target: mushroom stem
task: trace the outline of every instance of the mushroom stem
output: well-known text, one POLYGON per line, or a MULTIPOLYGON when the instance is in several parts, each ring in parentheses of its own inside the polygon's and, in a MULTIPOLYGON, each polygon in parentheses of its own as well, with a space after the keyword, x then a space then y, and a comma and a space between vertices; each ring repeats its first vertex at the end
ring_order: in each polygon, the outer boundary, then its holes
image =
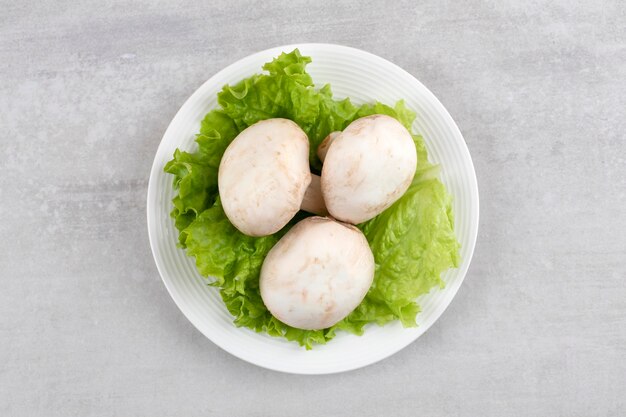
POLYGON ((321 162, 323 163, 324 161, 329 148, 333 141, 338 137, 341 132, 337 131, 334 131, 329 134, 321 143, 318 147, 317 151, 317 155, 321 162))
POLYGON ((323 198, 321 188, 321 177, 311 173, 311 182, 304 195, 300 208, 304 211, 323 216, 329 215, 323 198))
MULTIPOLYGON (((327 216, 329 213, 326 207, 321 188, 321 177, 313 174, 311 174, 311 182, 304 195, 301 205, 301 210, 321 216, 327 216)), ((317 154, 323 164, 327 152, 331 144, 334 140, 342 132, 336 131, 330 133, 322 142, 318 147, 317 154)))

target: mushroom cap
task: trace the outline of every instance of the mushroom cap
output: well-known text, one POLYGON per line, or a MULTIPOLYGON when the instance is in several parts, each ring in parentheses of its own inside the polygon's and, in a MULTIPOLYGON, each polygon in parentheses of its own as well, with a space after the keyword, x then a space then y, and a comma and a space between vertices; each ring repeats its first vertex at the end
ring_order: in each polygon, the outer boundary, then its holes
POLYGON ((319 145, 316 152, 318 157, 323 164, 326 154, 329 148, 332 143, 341 133, 340 131, 333 131, 327 135, 325 139, 319 145))
POLYGON ((354 226, 338 222, 328 218, 318 216, 306 218, 298 223, 280 239, 268 254, 261 269, 260 284, 261 296, 267 308, 279 320, 293 327, 304 329, 321 329, 328 328, 344 318, 360 304, 370 287, 374 276, 375 265, 373 255, 366 239, 362 232, 354 226))
POLYGON ((260 121, 242 131, 231 143, 226 150, 220 163, 218 177, 219 192, 225 213, 233 225, 243 233, 250 236, 263 236, 275 233, 287 224, 299 210, 305 192, 311 181, 309 162, 309 142, 306 134, 297 124, 290 120, 277 118, 260 121))
POLYGON ((417 153, 411 134, 400 122, 389 116, 377 114, 355 120, 338 136, 333 141, 326 154, 322 170, 321 181, 322 192, 329 213, 337 219, 354 224, 362 223, 376 216, 390 206, 406 192, 415 174, 417 162, 417 153))

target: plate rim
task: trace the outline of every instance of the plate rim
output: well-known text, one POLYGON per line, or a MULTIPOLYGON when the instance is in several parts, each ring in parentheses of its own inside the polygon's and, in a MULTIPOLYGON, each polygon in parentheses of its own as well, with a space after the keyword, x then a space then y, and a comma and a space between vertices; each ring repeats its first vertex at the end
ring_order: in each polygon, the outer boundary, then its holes
MULTIPOLYGON (((446 108, 432 92, 412 74, 396 64, 380 56, 361 49, 343 45, 330 43, 295 43, 268 48, 245 56, 228 65, 212 75, 198 87, 194 91, 183 103, 170 122, 159 142, 151 168, 146 195, 146 215, 148 234, 151 252, 160 277, 174 303, 189 322, 203 335, 222 350, 239 359, 259 367, 283 373, 309 375, 335 374, 354 370, 377 363, 395 354, 416 340, 433 326, 440 318, 452 302, 465 279, 472 262, 476 245, 480 220, 480 197, 475 167, 466 142, 458 126, 446 108), (429 323, 420 327, 421 331, 407 341, 404 341, 374 360, 359 364, 351 365, 328 371, 304 370, 290 370, 262 363, 256 362, 233 351, 204 332, 184 306, 184 301, 176 295, 164 277, 163 267, 157 258, 156 249, 156 238, 150 226, 155 223, 150 212, 151 206, 150 201, 157 191, 157 184, 156 177, 163 167, 159 163, 158 157, 161 149, 164 145, 164 141, 170 131, 187 108, 209 83, 242 64, 242 62, 273 53, 296 49, 294 48, 326 48, 338 50, 350 51, 367 56, 391 66, 421 88, 431 102, 439 111, 455 135, 460 138, 460 150, 470 166, 472 174, 469 179, 471 195, 475 196, 475 215, 469 218, 470 224, 475 225, 470 228, 468 260, 460 272, 459 285, 451 290, 448 302, 440 304, 433 314, 434 319, 429 323)), ((233 325, 233 331, 241 330, 233 325)))

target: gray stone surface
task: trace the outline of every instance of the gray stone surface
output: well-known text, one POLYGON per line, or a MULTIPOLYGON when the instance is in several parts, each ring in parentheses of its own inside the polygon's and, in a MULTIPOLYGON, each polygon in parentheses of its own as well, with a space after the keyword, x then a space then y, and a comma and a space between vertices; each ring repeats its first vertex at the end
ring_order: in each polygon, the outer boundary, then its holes
POLYGON ((0 16, 0 340, 0 416, 370 416, 626 416, 626 6, 619 0, 594 1, 340 2, 293 1, 279 5, 271 2, 133 1, 2 1, 0 16), (438 96, 459 124, 474 158, 481 195, 481 224, 475 257, 463 287, 443 317, 416 343, 381 363, 347 374, 315 377, 280 374, 249 365, 220 350, 192 327, 171 301, 153 263, 146 233, 145 200, 149 169, 160 138, 177 109, 199 85, 222 67, 255 51, 282 44, 306 41, 341 43, 371 51, 397 63, 419 78, 438 96))

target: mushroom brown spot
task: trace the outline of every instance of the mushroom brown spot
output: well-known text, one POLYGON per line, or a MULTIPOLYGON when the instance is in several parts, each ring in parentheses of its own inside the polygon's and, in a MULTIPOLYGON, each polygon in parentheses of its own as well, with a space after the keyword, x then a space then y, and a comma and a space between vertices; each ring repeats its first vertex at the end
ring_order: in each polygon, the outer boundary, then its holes
POLYGON ((397 201, 407 190, 415 174, 417 162, 417 153, 411 134, 400 122, 389 116, 376 114, 355 120, 340 134, 334 138, 325 155, 321 178, 321 187, 328 213, 339 220, 354 224, 362 223, 376 216, 397 201))
POLYGON ((258 122, 242 131, 226 149, 219 166, 218 183, 220 197, 224 211, 233 225, 243 233, 250 236, 263 236, 275 233, 287 224, 299 210, 306 191, 311 181, 311 176, 308 159, 309 151, 309 142, 306 134, 295 122, 285 119, 269 119, 258 122))
POLYGON ((309 217, 299 222, 281 238, 268 254, 262 266, 260 278, 260 288, 263 301, 270 312, 279 320, 293 327, 304 329, 322 329, 330 327, 344 318, 360 304, 370 287, 374 276, 374 258, 365 236, 356 227, 323 217, 309 217))

